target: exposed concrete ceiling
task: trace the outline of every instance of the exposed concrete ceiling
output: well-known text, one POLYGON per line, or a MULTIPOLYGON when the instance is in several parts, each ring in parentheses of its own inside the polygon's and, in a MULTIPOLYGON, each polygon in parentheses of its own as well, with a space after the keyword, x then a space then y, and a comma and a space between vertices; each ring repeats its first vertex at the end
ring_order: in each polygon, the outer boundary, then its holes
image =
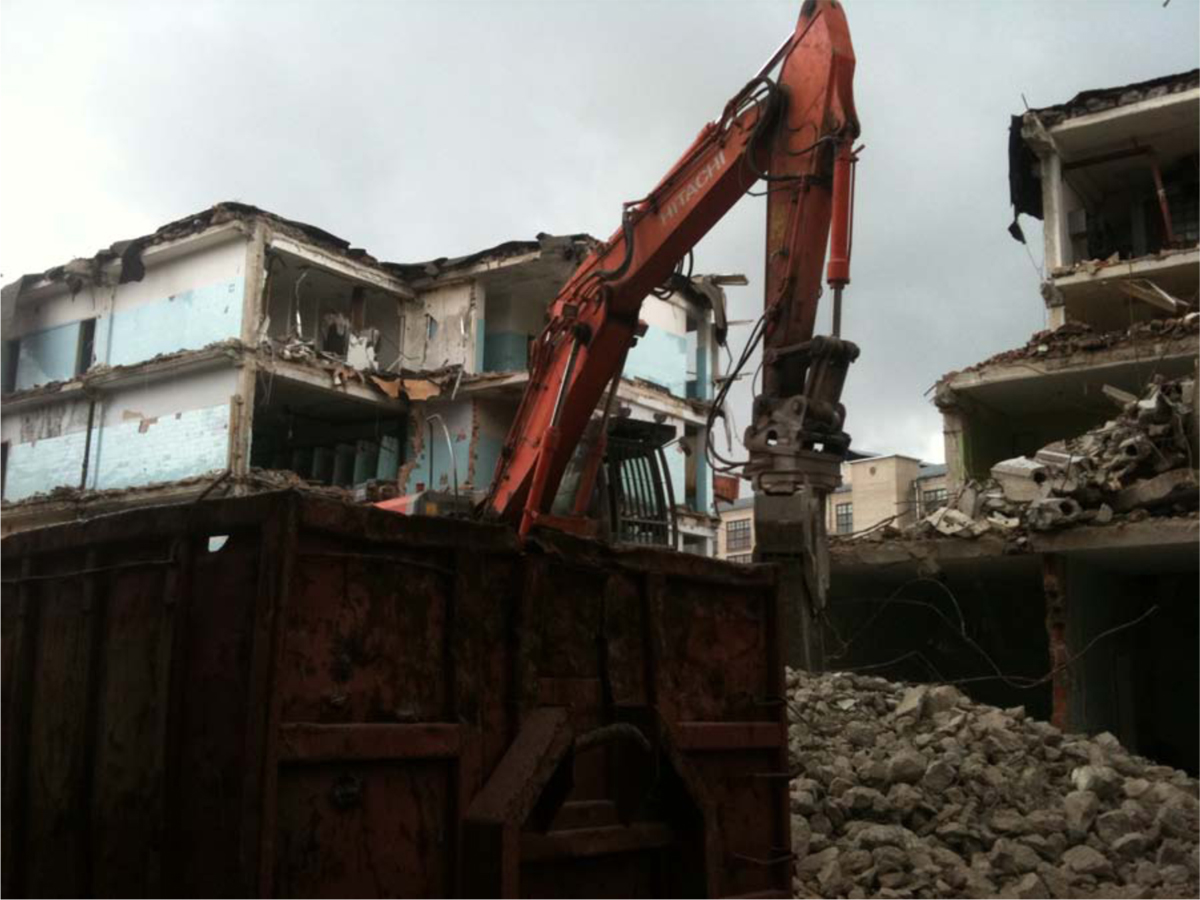
POLYGON ((1056 145, 1066 162, 1134 145, 1135 141, 1142 146, 1152 145, 1164 163, 1169 163, 1183 153, 1195 150, 1196 134, 1200 126, 1200 88, 1100 113, 1073 118, 1051 129, 1056 145))
POLYGON ((264 375, 256 393, 256 403, 277 410, 289 409, 297 413, 338 423, 358 422, 374 418, 393 419, 402 414, 402 409, 381 394, 378 401, 373 402, 333 388, 321 388, 299 382, 281 374, 274 377, 264 375))
POLYGON ((976 402, 999 414, 1019 418, 1035 409, 1042 413, 1093 411, 1101 415, 1117 412, 1112 402, 1101 391, 1105 383, 1140 396, 1147 381, 1156 374, 1171 378, 1188 376, 1192 373, 1196 355, 1185 351, 1174 355, 1158 356, 1147 346, 1144 357, 1128 351, 1116 357, 1111 353, 1106 361, 1091 359, 1088 364, 1051 370, 1034 359, 1027 363, 1017 362, 957 376, 949 383, 955 394, 976 402))

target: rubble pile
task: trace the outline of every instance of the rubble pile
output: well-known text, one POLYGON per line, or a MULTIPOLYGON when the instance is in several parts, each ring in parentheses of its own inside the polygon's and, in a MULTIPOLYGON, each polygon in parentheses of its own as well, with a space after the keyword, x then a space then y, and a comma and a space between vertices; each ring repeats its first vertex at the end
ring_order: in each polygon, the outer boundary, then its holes
POLYGON ((917 527, 951 536, 976 537, 989 531, 1012 532, 1025 528, 1040 532, 1084 521, 1104 525, 1118 513, 1166 511, 1180 513, 1196 508, 1197 498, 1194 398, 1196 387, 1194 379, 1154 379, 1140 398, 1106 385, 1104 393, 1120 407, 1118 416, 1078 437, 1049 444, 1030 458, 1020 457, 1003 461, 991 468, 991 479, 984 482, 969 482, 948 506, 927 516, 917 527))
POLYGON ((794 895, 798 897, 1195 897, 1200 891, 1200 809, 1197 780, 1129 753, 1108 733, 1089 739, 1028 718, 1021 707, 1003 710, 972 702, 953 686, 905 686, 875 677, 838 673, 815 675, 789 670, 791 793, 794 895))
POLYGON ((1052 330, 1045 330, 1034 333, 1025 346, 1001 352, 961 371, 975 371, 998 365, 1035 359, 1048 359, 1074 356, 1081 353, 1090 353, 1123 346, 1136 346, 1140 343, 1194 339, 1200 332, 1200 313, 1190 313, 1184 316, 1172 318, 1157 318, 1135 323, 1123 331, 1098 331, 1086 323, 1073 321, 1052 330))

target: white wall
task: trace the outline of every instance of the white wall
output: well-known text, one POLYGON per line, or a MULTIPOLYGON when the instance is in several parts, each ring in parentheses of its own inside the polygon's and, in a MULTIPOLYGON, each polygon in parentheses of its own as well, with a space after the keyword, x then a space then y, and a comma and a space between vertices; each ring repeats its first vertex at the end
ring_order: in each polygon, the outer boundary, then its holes
POLYGON ((473 374, 481 370, 485 318, 485 299, 483 287, 474 281, 437 287, 421 293, 419 298, 424 308, 422 316, 406 312, 405 335, 405 365, 411 368, 434 369, 449 365, 463 365, 466 373, 473 374))

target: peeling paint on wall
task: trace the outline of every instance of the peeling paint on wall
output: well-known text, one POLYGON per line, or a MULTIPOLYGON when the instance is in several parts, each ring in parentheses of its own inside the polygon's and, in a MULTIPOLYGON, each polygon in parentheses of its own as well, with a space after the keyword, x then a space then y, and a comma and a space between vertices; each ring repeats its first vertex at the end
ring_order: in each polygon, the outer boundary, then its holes
POLYGON ((32 442, 10 445, 7 462, 4 495, 5 501, 16 501, 61 487, 78 487, 81 477, 86 437, 86 432, 78 431, 32 442))
POLYGON ((212 343, 240 336, 243 304, 244 280, 237 278, 178 293, 158 302, 144 305, 129 311, 114 314, 107 339, 107 351, 101 358, 111 365, 127 365, 148 360, 159 354, 184 350, 199 349, 212 343))
POLYGON ((124 488, 178 480, 225 469, 227 463, 230 408, 227 404, 187 411, 166 419, 144 418, 135 414, 119 426, 107 426, 95 436, 88 487, 95 489, 124 488))

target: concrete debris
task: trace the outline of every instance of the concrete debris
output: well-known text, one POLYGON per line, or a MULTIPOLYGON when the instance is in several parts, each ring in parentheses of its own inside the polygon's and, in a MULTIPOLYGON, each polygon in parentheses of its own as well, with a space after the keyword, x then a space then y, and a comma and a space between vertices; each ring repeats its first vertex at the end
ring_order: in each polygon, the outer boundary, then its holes
POLYGON ((1079 523, 1109 524, 1117 514, 1194 511, 1200 498, 1196 469, 1196 385, 1193 379, 1166 380, 1158 377, 1148 385, 1140 398, 1114 388, 1104 392, 1122 407, 1117 417, 1080 436, 1043 447, 1031 458, 1017 457, 994 465, 986 482, 968 482, 948 506, 927 516, 916 528, 949 536, 973 538, 991 530, 1008 535, 1022 530, 1047 531, 1079 523))
MULTIPOLYGON (((1173 341, 1193 340, 1200 332, 1200 317, 1195 312, 1175 318, 1153 319, 1136 323, 1125 331, 1098 331, 1084 323, 1071 321, 1056 329, 1036 332, 1024 347, 1001 352, 981 362, 961 370, 969 372, 1034 359, 1060 358, 1103 351, 1115 348, 1173 341)), ((941 381, 948 381, 955 373, 948 373, 941 381)))
POLYGON ((793 718, 789 731, 793 852, 793 895, 799 897, 1195 897, 1200 889, 1200 785, 1184 773, 1129 754, 1110 733, 1088 739, 1027 717, 1022 707, 1002 710, 973 702, 952 686, 906 686, 875 677, 841 673, 815 675, 789 669, 786 684, 793 718))
POLYGON ((1115 497, 1114 506, 1117 511, 1125 512, 1137 508, 1157 507, 1174 502, 1186 502, 1193 499, 1197 489, 1195 473, 1189 469, 1179 469, 1164 473, 1121 490, 1115 497))
POLYGON ((989 530, 990 526, 986 521, 978 520, 954 507, 944 507, 929 516, 926 521, 941 534, 949 536, 958 536, 973 538, 989 530))
POLYGON ((1035 460, 1031 460, 1024 457, 1019 457, 999 462, 991 468, 991 475, 999 484, 1008 499, 1017 502, 1026 502, 1033 501, 1045 496, 1042 486, 1046 481, 1047 470, 1045 465, 1035 460))

